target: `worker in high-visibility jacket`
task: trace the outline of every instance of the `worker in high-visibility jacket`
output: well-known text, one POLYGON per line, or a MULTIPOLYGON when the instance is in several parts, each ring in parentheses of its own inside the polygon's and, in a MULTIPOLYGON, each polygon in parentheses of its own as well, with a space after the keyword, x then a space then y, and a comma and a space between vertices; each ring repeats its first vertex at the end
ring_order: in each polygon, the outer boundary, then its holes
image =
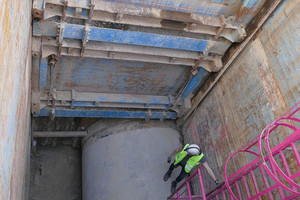
POLYGON ((202 152, 199 146, 195 144, 188 145, 187 143, 182 149, 182 147, 176 148, 173 152, 168 158, 167 162, 170 163, 173 156, 176 154, 174 163, 172 164, 167 172, 164 176, 164 181, 167 181, 170 177, 173 170, 179 166, 183 167, 182 168, 180 175, 172 182, 171 191, 172 194, 176 189, 176 186, 178 182, 179 182, 186 177, 185 176, 192 170, 192 168, 201 163, 203 164, 203 165, 206 169, 208 173, 218 186, 219 182, 216 178, 213 172, 207 163, 206 157, 205 156, 202 152))

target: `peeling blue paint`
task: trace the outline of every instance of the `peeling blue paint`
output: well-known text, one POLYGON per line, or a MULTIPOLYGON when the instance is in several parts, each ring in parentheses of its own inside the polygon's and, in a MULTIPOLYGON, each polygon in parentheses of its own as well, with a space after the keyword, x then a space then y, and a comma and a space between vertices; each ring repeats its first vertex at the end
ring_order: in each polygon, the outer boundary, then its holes
MULTIPOLYGON (((93 41, 97 41, 117 43, 126 44, 146 46, 175 49, 195 51, 199 52, 203 52, 207 46, 210 39, 209 36, 206 40, 205 38, 199 39, 166 35, 149 33, 130 31, 126 31, 113 29, 93 27, 90 27, 89 36, 89 40, 93 41)), ((51 36, 56 37, 57 35, 56 31, 58 23, 43 21, 41 22, 34 22, 33 33, 35 35, 51 36)), ((65 25, 63 36, 64 38, 77 39, 82 39, 85 26, 82 25, 66 24, 65 25)), ((214 46, 210 52, 213 53, 224 54, 226 50, 231 46, 231 42, 227 41, 216 41, 214 46)))
MULTIPOLYGON (((55 110, 55 116, 58 117, 86 117, 107 118, 139 118, 143 119, 147 117, 148 113, 147 111, 107 111, 87 110, 55 110)), ((167 112, 166 115, 165 119, 176 119, 178 115, 174 112, 167 112)), ((160 119, 160 118, 163 114, 163 112, 152 112, 152 117, 151 115, 150 119, 160 119)), ((49 116, 50 110, 46 109, 41 109, 40 114, 34 115, 35 116, 49 116)))
POLYGON ((47 81, 47 73, 48 63, 46 59, 47 58, 45 58, 41 60, 40 68, 40 72, 39 87, 40 89, 44 87, 46 87, 47 81))
POLYGON ((252 8, 257 2, 257 0, 244 0, 243 4, 245 7, 252 8))
POLYGON ((191 98, 191 94, 197 90, 207 79, 208 78, 210 73, 203 68, 199 68, 198 73, 197 75, 193 76, 186 87, 181 96, 181 101, 184 101, 184 99, 190 96, 191 98))

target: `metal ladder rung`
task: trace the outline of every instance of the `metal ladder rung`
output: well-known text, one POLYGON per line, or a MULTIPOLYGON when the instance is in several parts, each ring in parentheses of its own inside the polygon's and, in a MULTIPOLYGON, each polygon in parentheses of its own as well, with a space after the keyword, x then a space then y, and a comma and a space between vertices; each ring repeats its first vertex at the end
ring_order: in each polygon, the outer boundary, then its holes
MULTIPOLYGON (((259 189, 255 175, 252 169, 250 172, 251 176, 254 186, 256 193, 257 194, 260 192, 259 189)), ((257 198, 260 200, 262 200, 262 198, 260 197, 257 198)))
POLYGON ((242 179, 245 187, 247 198, 250 198, 251 196, 251 195, 248 184, 247 180, 245 176, 242 176, 242 179))
POLYGON ((239 199, 243 199, 242 198, 241 190, 239 186, 238 181, 235 181, 234 183, 237 190, 237 192, 239 199))
MULTIPOLYGON (((284 154, 282 150, 279 151, 279 152, 281 159, 283 163, 283 165, 287 174, 288 177, 292 176, 291 175, 291 173, 287 162, 284 154)), ((295 191, 297 191, 297 188, 294 186, 292 186, 292 189, 295 191)))
MULTIPOLYGON (((262 165, 259 165, 259 167, 263 180, 263 181, 267 190, 268 189, 270 188, 270 185, 266 176, 265 170, 264 169, 262 165)), ((270 192, 272 191, 268 192, 268 196, 270 200, 274 200, 274 198, 272 192, 270 192)))

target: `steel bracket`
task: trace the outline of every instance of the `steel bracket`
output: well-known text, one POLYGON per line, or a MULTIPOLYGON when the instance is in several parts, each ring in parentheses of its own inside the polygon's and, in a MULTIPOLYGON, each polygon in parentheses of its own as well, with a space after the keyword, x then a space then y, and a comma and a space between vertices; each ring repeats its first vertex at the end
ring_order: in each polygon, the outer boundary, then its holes
POLYGON ((91 0, 90 8, 88 20, 88 24, 90 24, 92 22, 93 14, 95 6, 94 0, 91 0))
POLYGON ((220 15, 219 18, 221 23, 221 27, 217 29, 216 34, 214 37, 214 39, 217 39, 225 28, 227 24, 226 20, 224 16, 225 15, 220 15))
POLYGON ((202 53, 198 53, 198 55, 199 59, 197 60, 195 60, 195 64, 192 68, 191 72, 193 76, 197 75, 198 73, 198 69, 200 66, 201 61, 205 58, 204 57, 202 53))
POLYGON ((237 30, 238 32, 238 39, 237 37, 236 42, 242 42, 245 38, 247 35, 245 28, 243 26, 239 26, 237 30))
POLYGON ((209 40, 208 43, 203 52, 203 55, 206 56, 210 53, 211 49, 215 46, 215 43, 211 40, 209 40))
POLYGON ((67 55, 73 55, 74 53, 74 48, 70 48, 69 46, 67 53, 69 54, 67 55))
POLYGON ((189 23, 189 27, 188 30, 191 31, 195 30, 195 29, 197 25, 196 23, 191 23, 190 25, 189 23))
POLYGON ((171 108, 169 108, 177 113, 181 112, 179 110, 179 105, 181 100, 181 96, 179 96, 173 104, 171 108))
POLYGON ((109 55, 108 56, 110 59, 114 59, 115 56, 115 52, 109 52, 109 55))
POLYGON ((63 42, 63 36, 65 28, 65 23, 62 21, 57 27, 58 44, 58 57, 61 57, 61 53, 63 42))
POLYGON ((68 4, 68 0, 63 0, 64 5, 63 10, 62 22, 63 21, 65 21, 66 17, 66 11, 68 4))
POLYGON ((222 59, 220 58, 218 59, 216 59, 210 62, 211 64, 213 69, 211 70, 214 72, 218 72, 223 66, 222 59))
POLYGON ((82 58, 84 57, 84 53, 86 46, 87 43, 89 39, 89 34, 90 28, 88 23, 86 23, 84 30, 82 41, 81 57, 82 58))
POLYGON ((160 122, 164 122, 163 121, 167 115, 166 112, 163 112, 160 118, 160 122))
POLYGON ((175 99, 172 95, 168 95, 169 104, 167 105, 165 110, 168 111, 169 110, 172 105, 173 107, 174 102, 175 104, 175 99))
POLYGON ((76 8, 75 11, 75 17, 80 18, 82 13, 82 8, 76 8))
POLYGON ((31 101, 31 113, 34 114, 39 114, 40 112, 40 93, 38 92, 32 92, 31 101))
POLYGON ((42 42, 40 37, 32 37, 32 56, 36 58, 41 58, 41 54, 42 42))
POLYGON ((123 14, 121 13, 117 13, 116 18, 116 22, 121 22, 122 18, 123 18, 123 14))
POLYGON ((149 122, 150 118, 152 115, 151 109, 150 111, 149 109, 146 117, 145 120, 147 122, 149 122))
POLYGON ((71 95, 71 108, 74 108, 74 103, 76 91, 73 89, 72 88, 71 95))
POLYGON ((170 63, 175 63, 176 59, 175 57, 174 57, 170 59, 170 63))

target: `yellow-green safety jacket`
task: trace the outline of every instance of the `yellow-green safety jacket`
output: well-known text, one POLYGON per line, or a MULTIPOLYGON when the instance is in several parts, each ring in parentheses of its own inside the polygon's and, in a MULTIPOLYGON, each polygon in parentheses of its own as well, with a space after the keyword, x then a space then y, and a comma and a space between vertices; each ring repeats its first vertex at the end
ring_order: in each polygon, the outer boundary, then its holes
MULTIPOLYGON (((205 155, 202 153, 201 154, 196 156, 192 156, 187 162, 185 166, 185 172, 189 173, 192 169, 194 167, 198 164, 200 164, 200 162, 201 158, 205 155)), ((182 151, 176 154, 175 159, 174 165, 178 164, 181 161, 186 157, 187 153, 186 154, 185 150, 189 144, 186 144, 182 151)))

